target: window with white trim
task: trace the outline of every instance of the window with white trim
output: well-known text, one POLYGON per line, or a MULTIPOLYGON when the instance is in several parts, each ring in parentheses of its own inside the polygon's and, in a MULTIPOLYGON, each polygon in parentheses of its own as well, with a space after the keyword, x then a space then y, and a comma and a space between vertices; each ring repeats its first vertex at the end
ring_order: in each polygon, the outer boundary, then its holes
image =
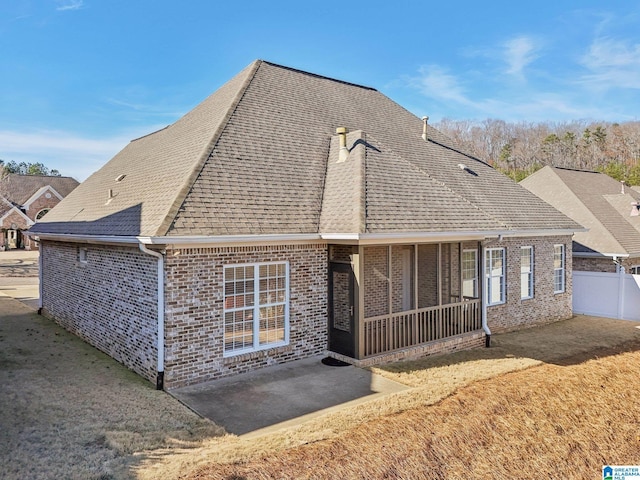
POLYGON ((565 290, 565 244, 559 244, 554 246, 554 293, 563 293, 565 290))
POLYGON ((463 284, 462 293, 465 298, 478 298, 478 273, 477 250, 471 249, 463 250, 462 261, 462 272, 463 284))
POLYGON ((521 299, 528 299, 533 298, 534 294, 534 252, 532 246, 521 246, 521 299))
POLYGON ((284 345, 289 342, 289 267, 287 261, 255 264, 232 265, 224 266, 224 355, 229 356, 284 345))
POLYGON ((506 271, 505 264, 505 248, 489 248, 485 250, 485 257, 486 301, 488 306, 501 304, 505 303, 505 275, 506 271))
POLYGON ((629 268, 629 273, 633 275, 640 275, 640 265, 636 265, 629 268))
POLYGON ((87 264, 88 262, 88 249, 85 247, 78 247, 77 255, 78 261, 82 264, 87 264))

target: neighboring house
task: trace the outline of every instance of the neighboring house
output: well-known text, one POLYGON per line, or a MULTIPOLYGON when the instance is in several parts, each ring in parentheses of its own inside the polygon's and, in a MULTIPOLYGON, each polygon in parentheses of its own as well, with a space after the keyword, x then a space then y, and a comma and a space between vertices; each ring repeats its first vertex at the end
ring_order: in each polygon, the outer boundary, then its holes
POLYGON ((520 182, 520 184, 589 230, 575 233, 573 244, 574 304, 575 312, 640 320, 640 292, 637 281, 622 274, 640 274, 640 192, 602 173, 546 166, 520 182))
POLYGON ((40 219, 51 209, 55 206, 79 184, 75 179, 69 177, 10 174, 0 180, 0 250, 24 248, 31 249, 34 245, 34 241, 22 233, 40 219))
POLYGON ((41 242, 42 312, 163 388, 194 384, 274 364, 326 353, 359 366, 483 345, 493 332, 525 327, 571 317, 571 237, 580 226, 485 163, 459 151, 449 139, 376 90, 257 60, 174 124, 132 142, 31 229, 41 242))
POLYGON ((589 230, 576 233, 573 240, 573 271, 584 271, 615 272, 620 265, 635 272, 640 265, 640 193, 603 173, 547 166, 521 181, 521 185, 589 230))

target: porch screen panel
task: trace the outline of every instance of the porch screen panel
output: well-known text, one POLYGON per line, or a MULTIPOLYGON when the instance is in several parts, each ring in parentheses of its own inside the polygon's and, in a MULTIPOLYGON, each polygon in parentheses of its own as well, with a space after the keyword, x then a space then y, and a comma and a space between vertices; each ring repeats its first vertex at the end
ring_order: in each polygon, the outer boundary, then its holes
POLYGON ((437 266, 438 252, 438 246, 435 244, 420 244, 418 247, 418 308, 425 308, 438 305, 438 270, 437 266))
POLYGON ((333 328, 351 333, 351 307, 349 295, 350 295, 350 273, 333 271, 333 328))
POLYGON ((396 313, 413 309, 414 301, 413 302, 414 292, 414 258, 413 256, 414 246, 399 245, 401 246, 391 246, 391 264, 392 280, 391 299, 393 308, 392 309, 393 313, 396 313))
POLYGON ((388 250, 386 246, 368 246, 364 248, 364 282, 365 300, 364 308, 365 318, 381 315, 385 315, 389 313, 388 292, 389 270, 388 265, 388 250))

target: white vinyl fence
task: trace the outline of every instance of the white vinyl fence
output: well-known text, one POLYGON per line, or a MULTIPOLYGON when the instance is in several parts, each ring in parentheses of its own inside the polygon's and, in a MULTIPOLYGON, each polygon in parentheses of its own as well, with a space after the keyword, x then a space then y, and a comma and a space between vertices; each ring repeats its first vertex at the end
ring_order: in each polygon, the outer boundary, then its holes
POLYGON ((640 275, 625 274, 573 271, 573 313, 630 320, 640 321, 640 275))

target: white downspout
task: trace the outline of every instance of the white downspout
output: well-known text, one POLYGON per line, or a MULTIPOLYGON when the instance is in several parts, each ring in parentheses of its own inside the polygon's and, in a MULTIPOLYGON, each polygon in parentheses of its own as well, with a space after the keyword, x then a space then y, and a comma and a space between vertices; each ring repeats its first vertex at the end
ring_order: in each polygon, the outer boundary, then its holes
POLYGON ((491 346, 490 345, 491 332, 488 326, 487 321, 487 293, 486 284, 485 261, 485 250, 484 245, 481 244, 481 258, 480 267, 482 283, 481 288, 482 295, 481 296, 481 316, 482 328, 486 335, 485 345, 487 348, 491 346))
POLYGON ((158 288, 157 297, 158 299, 157 306, 157 371, 156 386, 157 390, 162 390, 164 386, 164 355, 165 351, 164 332, 164 258, 163 254, 153 250, 148 249, 144 244, 139 243, 139 247, 142 252, 153 256, 157 258, 157 268, 158 288))
POLYGON ((38 268, 39 288, 38 307, 38 311, 37 309, 38 314, 42 314, 43 302, 43 265, 42 246, 42 242, 39 242, 38 249, 39 249, 38 262, 38 268))

